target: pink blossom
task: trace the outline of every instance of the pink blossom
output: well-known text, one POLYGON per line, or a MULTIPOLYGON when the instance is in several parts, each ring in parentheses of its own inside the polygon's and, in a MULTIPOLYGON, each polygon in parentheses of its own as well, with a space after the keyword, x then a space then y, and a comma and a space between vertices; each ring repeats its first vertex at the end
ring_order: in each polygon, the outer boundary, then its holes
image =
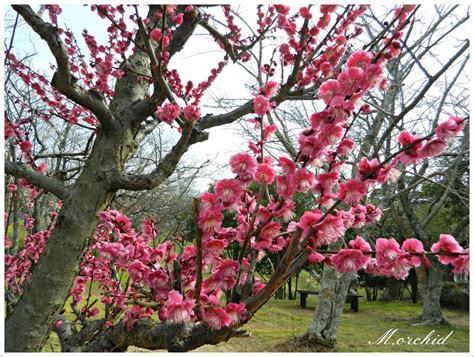
POLYGON ((308 255, 308 262, 312 264, 317 264, 324 261, 326 259, 324 255, 321 254, 316 252, 313 252, 308 255))
POLYGON ((162 289, 167 289, 168 287, 168 280, 169 280, 168 276, 163 270, 159 269, 157 270, 149 273, 146 278, 146 282, 151 288, 159 290, 162 289))
POLYGON ((222 239, 212 239, 214 240, 207 241, 203 243, 204 246, 207 251, 207 253, 212 255, 216 257, 218 257, 228 245, 227 241, 226 241, 222 239))
MULTIPOLYGON (((275 217, 280 217, 286 222, 290 221, 295 215, 294 211, 295 207, 294 203, 290 200, 285 200, 282 207, 276 210, 277 206, 272 206, 273 213, 275 217)), ((269 208, 271 205, 270 203, 269 208)))
POLYGON ((282 176, 277 176, 277 193, 286 199, 290 199, 293 195, 295 192, 295 188, 293 180, 291 179, 289 175, 284 175, 282 176))
POLYGON ((366 208, 365 218, 366 224, 370 224, 380 220, 380 219, 382 216, 382 211, 380 208, 376 208, 373 204, 368 204, 365 206, 366 208))
POLYGON ((383 77, 384 71, 383 67, 378 64, 369 64, 368 67, 365 72, 364 83, 364 85, 368 87, 369 89, 374 88, 378 86, 382 86, 384 79, 383 77))
POLYGON ((41 163, 37 166, 36 171, 44 174, 45 173, 48 171, 48 166, 43 162, 41 163))
POLYGON ((357 236, 355 240, 351 240, 348 244, 351 248, 361 250, 362 252, 366 252, 371 251, 371 248, 368 242, 363 238, 359 236, 357 236))
POLYGON ((338 92, 343 95, 352 95, 361 87, 362 81, 364 77, 364 73, 361 68, 353 67, 349 67, 347 70, 339 74, 337 78, 338 84, 338 92))
MULTIPOLYGON (((424 253, 424 250, 422 242, 417 239, 413 238, 409 238, 404 241, 402 245, 402 249, 410 253, 424 253)), ((413 265, 413 266, 417 267, 421 265, 421 256, 417 255, 410 255, 410 260, 413 265)))
POLYGON ((221 200, 224 207, 229 207, 236 203, 240 198, 242 193, 242 189, 239 182, 235 179, 223 179, 216 182, 215 190, 217 197, 221 200))
POLYGON ((448 140, 453 137, 455 136, 463 129, 464 125, 462 118, 452 116, 447 120, 443 122, 438 125, 437 126, 435 130, 437 137, 442 140, 448 140))
POLYGON ((198 223, 199 227, 203 232, 207 234, 217 232, 220 228, 224 217, 219 210, 212 209, 212 210, 201 211, 199 217, 198 223))
POLYGON ((157 28, 154 28, 150 33, 150 39, 156 42, 156 43, 160 43, 160 41, 162 37, 162 33, 161 29, 157 28))
POLYGON ((358 169, 356 174, 356 178, 371 183, 376 182, 384 182, 382 177, 384 172, 381 167, 378 167, 380 163, 377 159, 373 159, 369 161, 366 157, 363 157, 357 167, 358 169))
POLYGON ((165 103, 162 107, 158 108, 157 113, 158 118, 163 121, 169 124, 171 124, 178 116, 180 112, 180 106, 176 104, 169 103, 165 103))
POLYGON ((122 251, 123 251, 124 247, 121 243, 116 242, 114 243, 107 243, 100 247, 99 249, 100 255, 109 260, 113 260, 117 259, 122 251))
POLYGON ((317 180, 319 187, 326 193, 328 193, 332 191, 332 187, 335 185, 339 178, 339 173, 334 171, 331 171, 331 172, 319 174, 317 180))
POLYGON ((210 308, 205 311, 204 316, 204 321, 213 329, 218 330, 224 328, 222 327, 230 326, 232 322, 232 318, 224 309, 220 307, 210 308))
MULTIPOLYGON (((451 263, 454 267, 453 272, 457 274, 462 274, 466 276, 469 274, 469 254, 465 254, 467 255, 461 255, 452 261, 451 263)), ((463 249, 463 253, 469 253, 469 249, 465 249, 464 251, 463 249)))
POLYGON ((299 221, 298 226, 303 229, 303 236, 307 235, 308 231, 312 228, 314 228, 319 221, 319 220, 322 216, 322 214, 320 210, 314 210, 312 211, 308 211, 304 212, 299 221))
POLYGON ((257 168, 255 176, 255 180, 260 184, 266 183, 264 184, 269 185, 273 182, 273 181, 275 177, 275 172, 271 166, 267 164, 259 164, 257 168))
POLYGON ((304 6, 306 7, 301 7, 299 10, 299 14, 304 18, 311 19, 312 17, 312 15, 308 7, 304 6))
POLYGON ((321 131, 318 137, 323 141, 325 145, 333 145, 335 144, 342 138, 343 134, 343 129, 340 125, 336 124, 327 124, 323 126, 321 131))
POLYGON ((183 19, 184 15, 183 13, 179 13, 172 16, 172 22, 177 26, 181 25, 183 23, 183 19))
POLYGON ((347 62, 347 66, 350 67, 357 67, 363 69, 361 70, 366 70, 369 65, 372 61, 373 55, 372 53, 361 50, 359 50, 355 52, 348 58, 347 62))
POLYGON ((277 129, 276 125, 265 125, 264 131, 263 134, 263 139, 262 137, 263 142, 267 142, 270 137, 277 131, 277 129))
POLYGON ((269 81, 267 84, 260 87, 260 92, 263 96, 268 97, 274 96, 276 94, 278 85, 275 81, 269 81))
POLYGON ((230 161, 231 169, 234 174, 238 175, 238 179, 244 184, 247 184, 251 182, 256 171, 257 165, 255 158, 247 153, 238 153, 230 157, 230 161))
POLYGON ((404 146, 410 145, 415 139, 416 141, 416 134, 415 136, 411 134, 406 130, 403 130, 399 135, 398 140, 401 145, 404 146))
POLYGON ((390 267, 390 269, 385 271, 389 275, 394 278, 400 280, 405 280, 409 273, 409 271, 413 266, 409 254, 403 254, 396 259, 390 267))
POLYGON ((354 142, 351 139, 345 138, 339 145, 336 149, 336 152, 340 155, 347 155, 352 150, 354 146, 354 142))
POLYGON ((295 186, 295 190, 298 192, 305 192, 309 190, 309 188, 313 185, 314 181, 314 174, 308 171, 308 170, 304 168, 301 168, 296 171, 296 172, 293 177, 292 175, 293 181, 293 185, 295 186))
POLYGON ((425 158, 434 157, 440 155, 447 147, 448 146, 446 142, 440 139, 436 139, 430 141, 423 146, 420 151, 420 158, 425 158))
POLYGON ((344 234, 346 230, 344 223, 341 217, 334 215, 328 215, 317 227, 317 246, 328 244, 334 242, 344 234))
MULTIPOLYGON (((454 237, 450 235, 442 234, 439 237, 439 241, 432 246, 430 250, 434 253, 438 253, 440 252, 447 253, 459 253, 463 251, 462 247, 459 244, 454 237)), ((450 256, 438 255, 437 257, 439 261, 443 264, 448 264, 453 262, 458 256, 450 256)))
POLYGON ((398 243, 395 239, 391 238, 392 239, 386 239, 380 238, 376 240, 376 257, 378 265, 381 266, 386 265, 384 266, 390 265, 396 261, 401 253, 401 251, 398 243))
POLYGON ((143 280, 147 278, 147 277, 150 272, 150 268, 145 265, 140 261, 136 260, 132 262, 134 263, 129 264, 128 268, 129 274, 131 281, 135 283, 139 283, 143 280))
POLYGON ((360 200, 367 194, 367 191, 365 185, 361 180, 355 179, 351 179, 350 181, 344 182, 339 185, 339 190, 337 191, 338 197, 340 200, 351 206, 357 205, 360 200))
POLYGON ((194 307, 195 299, 183 301, 183 297, 179 292, 175 290, 171 290, 168 295, 167 308, 167 319, 171 321, 176 324, 179 324, 190 320, 193 314, 192 308, 194 307))
POLYGON ((8 184, 7 183, 7 187, 6 185, 8 191, 13 192, 15 192, 18 188, 19 187, 15 184, 12 183, 8 184))
POLYGON ((240 267, 239 263, 230 259, 224 259, 219 262, 219 264, 213 269, 212 270, 213 276, 218 279, 222 277, 234 277, 240 267))
POLYGON ((360 250, 356 249, 341 249, 337 254, 330 257, 330 261, 336 268, 340 272, 356 272, 360 269, 364 267, 368 260, 360 250))
POLYGON ((234 325, 246 320, 246 308, 244 303, 236 304, 238 303, 230 303, 226 305, 226 311, 229 315, 231 319, 230 325, 234 325))
POLYGON ((260 233, 260 239, 265 240, 270 240, 272 239, 280 233, 281 226, 280 222, 274 221, 275 222, 270 222, 263 227, 260 233))
POLYGON ((20 144, 20 147, 21 151, 25 153, 30 151, 32 150, 32 146, 31 142, 30 142, 26 140, 20 144))
POLYGON ((278 166, 280 166, 284 174, 293 174, 296 170, 296 165, 294 161, 286 157, 280 157, 278 166))
POLYGON ((318 98, 324 101, 326 103, 325 104, 329 105, 332 100, 339 92, 339 83, 338 81, 333 79, 334 80, 329 80, 325 82, 320 86, 318 94, 318 98))
POLYGON ((259 95, 255 97, 254 102, 254 111, 257 115, 262 116, 264 116, 270 108, 271 107, 270 102, 268 98, 261 95, 259 95))
POLYGON ((187 121, 194 122, 199 120, 201 115, 199 107, 198 107, 194 105, 187 105, 183 110, 184 116, 187 121))

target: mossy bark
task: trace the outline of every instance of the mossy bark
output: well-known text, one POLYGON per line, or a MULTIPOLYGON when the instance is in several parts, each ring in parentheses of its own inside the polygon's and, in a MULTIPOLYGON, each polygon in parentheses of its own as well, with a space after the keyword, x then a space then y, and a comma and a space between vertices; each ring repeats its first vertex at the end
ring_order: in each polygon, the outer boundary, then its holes
POLYGON ((320 345, 332 349, 336 348, 337 334, 337 330, 342 313, 344 304, 346 300, 347 294, 351 281, 355 278, 356 274, 352 273, 340 273, 332 266, 324 265, 320 286, 318 302, 314 311, 312 322, 305 335, 300 338, 300 342, 307 344, 320 345))
POLYGON ((423 301, 423 313, 421 321, 422 324, 438 324, 444 322, 440 302, 441 292, 443 284, 443 269, 440 263, 439 264, 434 258, 432 261, 432 266, 428 271, 422 267, 422 268, 417 271, 421 276, 419 280, 423 301), (425 272, 420 274, 421 269, 425 272))

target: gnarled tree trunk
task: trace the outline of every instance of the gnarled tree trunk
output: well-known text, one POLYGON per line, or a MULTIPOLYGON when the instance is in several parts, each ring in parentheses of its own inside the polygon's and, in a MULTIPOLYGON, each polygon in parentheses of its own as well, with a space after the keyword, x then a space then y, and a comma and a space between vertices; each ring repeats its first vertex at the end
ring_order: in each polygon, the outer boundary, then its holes
POLYGON ((304 336, 298 339, 300 343, 304 343, 320 345, 332 349, 336 348, 336 336, 337 330, 342 313, 344 304, 346 300, 347 294, 351 281, 356 277, 356 273, 340 273, 333 267, 325 265, 323 271, 319 292, 319 296, 311 324, 304 336))
POLYGON ((423 301, 423 313, 421 321, 422 324, 438 324, 443 322, 444 320, 441 309, 440 302, 441 291, 443 284, 443 270, 441 264, 436 259, 432 259, 432 267, 428 270, 423 267, 418 268, 417 270, 423 301))
POLYGON ((23 294, 6 320, 5 341, 6 351, 38 351, 49 336, 51 328, 66 300, 89 240, 98 224, 97 212, 106 209, 115 194, 108 187, 109 183, 102 178, 113 162, 114 153, 118 152, 119 146, 113 145, 112 139, 101 136, 96 143, 93 156, 89 158, 84 170, 70 194, 64 198, 62 208, 45 250, 33 273, 31 280, 27 285, 23 294))

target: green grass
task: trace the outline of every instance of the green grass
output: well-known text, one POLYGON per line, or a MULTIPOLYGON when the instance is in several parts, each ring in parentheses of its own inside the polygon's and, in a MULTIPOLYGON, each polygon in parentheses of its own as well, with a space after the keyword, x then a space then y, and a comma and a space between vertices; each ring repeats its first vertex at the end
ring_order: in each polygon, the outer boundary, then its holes
MULTIPOLYGON (((469 351, 469 316, 468 312, 444 309, 443 313, 450 325, 446 324, 433 326, 412 326, 415 322, 407 319, 422 315, 422 303, 414 304, 409 300, 385 302, 383 301, 367 302, 364 296, 359 303, 359 312, 348 312, 349 304, 345 305, 338 332, 338 352, 463 352, 469 351), (436 331, 434 335, 447 336, 452 330, 453 333, 445 345, 370 345, 369 341, 375 341, 390 329, 399 329, 390 342, 402 337, 425 337, 432 329, 436 331)), ((259 310, 250 322, 243 327, 252 333, 251 337, 239 338, 232 338, 227 342, 214 346, 207 345, 199 348, 195 352, 263 352, 282 351, 281 346, 275 350, 275 345, 286 343, 290 339, 304 334, 311 322, 312 316, 318 297, 314 295, 309 295, 306 309, 299 307, 299 295, 297 300, 279 300, 271 299, 263 308, 259 310)), ((299 289, 310 289, 317 290, 317 283, 305 273, 299 277, 299 289)), ((52 333, 50 340, 43 351, 60 351, 60 346, 56 334, 52 333)), ((66 306, 66 318, 74 318, 68 302, 66 306)), ((148 351, 140 348, 130 347, 129 352, 148 351)), ((93 296, 98 296, 100 289, 96 288, 93 284, 93 296)), ((359 288, 359 293, 365 296, 365 291, 359 288)), ((103 311, 99 311, 99 317, 103 317, 103 311)), ((104 305, 98 303, 99 309, 104 305)))
MULTIPOLYGON (((412 326, 414 321, 391 321, 390 318, 408 318, 420 315, 422 311, 422 305, 404 301, 384 302, 380 301, 372 302, 361 301, 358 313, 346 311, 349 307, 348 303, 342 316, 338 333, 338 352, 465 352, 469 350, 469 342, 468 313, 451 310, 443 310, 444 316, 453 325, 421 326, 412 326), (402 337, 424 337, 432 330, 441 336, 446 336, 450 331, 454 331, 445 345, 424 345, 420 346, 406 345, 370 345, 368 341, 375 341, 390 328, 399 329, 395 336, 390 342, 402 337)), ((299 305, 299 301, 277 300, 270 300, 244 328, 253 334, 248 338, 232 338, 228 342, 213 346, 208 345, 199 348, 195 352, 268 352, 275 351, 274 346, 285 342, 292 337, 301 336, 309 326, 317 297, 311 295, 308 299, 308 308, 302 309, 299 305)))

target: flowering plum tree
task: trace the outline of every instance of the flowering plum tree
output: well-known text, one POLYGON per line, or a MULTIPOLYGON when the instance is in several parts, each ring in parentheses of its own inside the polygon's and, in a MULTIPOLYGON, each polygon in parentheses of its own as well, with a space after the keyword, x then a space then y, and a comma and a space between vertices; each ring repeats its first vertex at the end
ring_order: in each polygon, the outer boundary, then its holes
POLYGON ((94 145, 78 178, 70 186, 44 174, 35 161, 32 144, 22 134, 22 123, 6 117, 6 136, 22 150, 21 162, 6 162, 6 173, 22 179, 21 184, 32 190, 45 190, 60 198, 58 210, 54 210, 52 222, 46 230, 27 236, 19 254, 6 256, 8 294, 14 298, 6 322, 6 350, 11 351, 39 351, 54 327, 64 351, 124 351, 131 345, 152 349, 187 351, 205 344, 216 344, 238 334, 238 327, 246 323, 305 262, 330 264, 343 273, 360 270, 404 279, 412 267, 430 264, 425 256, 436 255, 442 264, 450 264, 456 272, 468 274, 468 252, 451 236, 443 234, 431 248, 411 237, 400 246, 394 239, 379 238, 372 247, 362 236, 350 241, 348 247, 333 252, 326 247, 342 238, 347 230, 372 224, 380 218, 383 212, 365 199, 370 189, 399 177, 398 163, 410 163, 438 155, 446 148, 447 141, 462 130, 466 118, 450 117, 424 138, 405 131, 399 136, 400 147, 382 159, 360 159, 354 177, 348 177, 345 156, 354 147, 347 135, 350 118, 361 110, 361 99, 370 91, 386 89, 389 83, 384 76, 385 63, 400 54, 399 39, 415 6, 398 6, 377 41, 384 43, 380 51, 364 48, 349 51, 348 43, 364 31, 354 23, 368 8, 364 5, 303 7, 294 13, 285 5, 258 6, 257 31, 244 38, 229 5, 221 8, 228 33, 224 34, 210 24, 213 17, 205 6, 150 6, 147 17, 142 19, 136 7, 92 6, 92 10, 109 23, 109 46, 100 46, 90 33, 83 33, 94 66, 87 65, 71 31, 57 27, 60 6, 46 5, 52 23, 45 22, 29 6, 13 5, 14 9, 45 42, 57 61, 51 83, 18 60, 12 52, 8 54, 9 65, 20 78, 33 88, 52 111, 71 121, 85 120, 95 131, 94 145), (249 113, 260 138, 249 143, 249 151, 233 155, 229 161, 234 176, 216 181, 214 193, 204 193, 194 204, 196 243, 185 245, 180 238, 162 241, 153 221, 146 218, 138 229, 121 211, 107 210, 117 190, 149 190, 167 180, 190 145, 207 139, 206 129, 232 122, 249 113), (255 45, 277 38, 270 61, 260 69, 264 83, 247 103, 227 113, 201 116, 202 95, 229 62, 252 61, 248 51, 255 45), (274 160, 264 152, 276 128, 265 119, 272 109, 286 101, 301 97, 324 101, 326 109, 310 114, 310 126, 299 134, 297 155, 274 160), (207 30, 226 54, 206 80, 195 86, 191 81, 183 85, 178 71, 170 68, 172 57, 184 46, 198 24, 207 30), (129 174, 124 167, 146 135, 160 124, 175 127, 182 136, 151 174, 129 174), (266 285, 255 274, 256 263, 271 251, 283 252, 282 259, 266 285), (297 193, 311 193, 315 197, 314 208, 295 220, 293 196, 297 193), (230 242, 239 243, 238 259, 225 259, 223 251, 230 242), (61 312, 69 295, 75 320, 71 321, 61 312), (234 216, 234 227, 222 226, 226 211, 234 216), (282 70, 281 83, 272 80, 279 60, 282 70), (128 10, 135 27, 131 30, 123 19, 128 10), (276 194, 270 194, 268 186, 276 181, 276 194), (248 188, 254 181, 259 187, 255 193, 248 188), (115 57, 121 58, 119 68, 115 68, 115 57), (92 290, 100 290, 99 298, 92 290))

